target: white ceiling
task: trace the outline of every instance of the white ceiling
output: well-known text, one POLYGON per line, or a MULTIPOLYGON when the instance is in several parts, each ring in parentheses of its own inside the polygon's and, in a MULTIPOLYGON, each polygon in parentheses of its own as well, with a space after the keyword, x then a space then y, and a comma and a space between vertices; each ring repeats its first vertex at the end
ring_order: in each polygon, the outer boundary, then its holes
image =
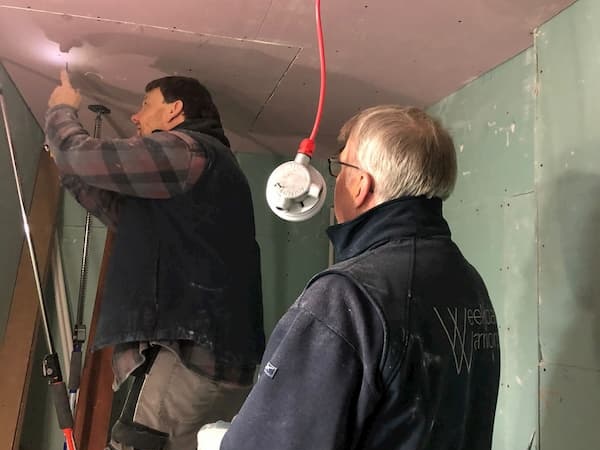
MULTIPOLYGON (((293 156, 300 140, 311 133, 319 91, 319 62, 316 43, 313 0, 53 0, 13 1, 0 3, 0 59, 41 124, 47 99, 58 79, 59 70, 68 59, 73 84, 81 89, 85 101, 80 115, 84 125, 93 130, 93 114, 86 109, 89 103, 102 103, 113 111, 104 123, 103 136, 128 136, 134 132, 128 118, 140 104, 145 84, 152 79, 175 73, 197 77, 212 91, 235 151, 279 152, 293 156)), ((328 90, 315 156, 327 155, 334 149, 335 137, 342 122, 358 110, 379 103, 398 103, 429 106, 532 44, 532 30, 569 5, 574 0, 362 0, 322 0, 322 12, 328 73, 328 90)))

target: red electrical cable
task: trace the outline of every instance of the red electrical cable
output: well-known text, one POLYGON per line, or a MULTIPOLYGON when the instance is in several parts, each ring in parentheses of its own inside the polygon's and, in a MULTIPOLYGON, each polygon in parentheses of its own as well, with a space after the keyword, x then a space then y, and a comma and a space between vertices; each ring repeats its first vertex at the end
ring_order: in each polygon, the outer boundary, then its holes
POLYGON ((315 140, 321 120, 326 89, 326 68, 324 44, 323 32, 322 27, 320 11, 320 0, 315 0, 315 6, 316 26, 319 52, 320 62, 320 92, 317 110, 314 125, 310 137, 304 140, 300 143, 299 152, 311 157, 315 147, 315 140))
POLYGON ((74 438, 73 433, 73 429, 71 428, 67 428, 62 430, 65 437, 65 442, 67 446, 67 450, 76 450, 74 438))
POLYGON ((326 86, 326 66, 325 59, 324 42, 320 11, 320 0, 316 0, 315 9, 318 44, 320 60, 320 93, 317 111, 314 126, 309 139, 314 140, 318 131, 322 115, 326 86))

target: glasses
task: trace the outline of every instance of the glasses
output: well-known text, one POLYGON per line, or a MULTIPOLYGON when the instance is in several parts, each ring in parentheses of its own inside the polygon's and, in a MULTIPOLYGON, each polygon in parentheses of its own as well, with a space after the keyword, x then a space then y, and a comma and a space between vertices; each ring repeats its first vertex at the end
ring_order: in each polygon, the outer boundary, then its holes
POLYGON ((339 175, 343 166, 354 168, 359 170, 364 171, 364 169, 354 165, 340 161, 339 157, 333 156, 328 158, 328 169, 331 176, 335 178, 339 175))

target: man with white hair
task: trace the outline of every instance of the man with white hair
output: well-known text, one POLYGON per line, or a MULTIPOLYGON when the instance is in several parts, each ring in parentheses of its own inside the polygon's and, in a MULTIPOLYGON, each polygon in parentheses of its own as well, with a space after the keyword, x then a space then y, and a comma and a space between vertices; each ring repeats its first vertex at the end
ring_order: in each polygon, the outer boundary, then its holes
MULTIPOLYGON (((452 192, 456 179, 456 155, 452 139, 438 122, 416 107, 380 106, 362 111, 344 125, 339 136, 344 145, 339 155, 329 159, 329 171, 336 179, 334 207, 338 223, 327 230, 335 250, 336 264, 310 279, 308 285, 274 330, 264 356, 259 379, 219 446, 221 450, 252 449, 304 450, 337 449, 428 450, 490 450, 499 382, 500 354, 496 316, 483 281, 451 239, 450 230, 442 215, 442 203, 452 192)), ((218 429, 204 428, 199 435, 200 448, 204 450, 204 436, 211 437, 218 429)))

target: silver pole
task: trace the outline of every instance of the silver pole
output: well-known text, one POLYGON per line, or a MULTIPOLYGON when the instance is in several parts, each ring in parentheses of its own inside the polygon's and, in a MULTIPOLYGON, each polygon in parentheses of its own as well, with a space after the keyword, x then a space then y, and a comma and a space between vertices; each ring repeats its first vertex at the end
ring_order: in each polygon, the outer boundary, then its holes
POLYGON ((58 356, 54 348, 47 317, 38 265, 33 242, 31 238, 29 225, 21 187, 13 144, 7 117, 5 100, 0 84, 0 107, 5 128, 19 201, 26 239, 29 251, 44 328, 45 337, 50 354, 46 355, 43 361, 43 375, 48 379, 51 397, 57 416, 59 426, 64 433, 66 446, 70 449, 75 449, 75 444, 73 436, 73 417, 70 407, 65 383, 63 381, 58 356))
MULTIPOLYGON (((81 343, 85 341, 86 329, 83 323, 83 312, 87 280, 88 253, 90 230, 92 218, 91 214, 87 212, 85 217, 84 234, 82 260, 81 264, 78 303, 75 330, 75 339, 81 343)), ((100 138, 102 123, 102 115, 111 113, 109 109, 102 105, 89 105, 89 109, 96 114, 93 138, 100 138)))
POLYGON ((7 117, 5 101, 1 84, 0 87, 0 104, 11 160, 19 201, 23 225, 33 271, 44 328, 45 339, 50 353, 53 354, 55 353, 53 342, 50 332, 41 283, 36 255, 33 242, 31 237, 29 224, 24 201, 13 144, 7 117))
MULTIPOLYGON (((82 362, 83 357, 82 352, 82 346, 86 339, 86 327, 83 321, 83 314, 85 299, 85 295, 87 284, 88 250, 89 246, 89 238, 91 231, 91 224, 92 218, 91 214, 87 211, 85 221, 83 246, 77 309, 76 314, 76 321, 73 334, 73 349, 71 359, 69 378, 69 388, 71 408, 73 411, 76 406, 77 391, 79 391, 82 362)), ((102 121, 102 115, 110 113, 109 109, 102 105, 89 105, 89 109, 96 113, 94 132, 94 138, 99 138, 100 136, 102 121)))

